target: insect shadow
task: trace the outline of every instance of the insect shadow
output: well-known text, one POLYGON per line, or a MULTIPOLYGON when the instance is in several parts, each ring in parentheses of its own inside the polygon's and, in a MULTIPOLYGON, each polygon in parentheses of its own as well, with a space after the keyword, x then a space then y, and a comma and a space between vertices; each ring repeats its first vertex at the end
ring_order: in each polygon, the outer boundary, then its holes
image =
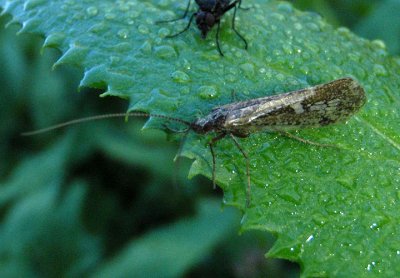
MULTIPOLYGON (((230 10, 234 9, 232 20, 232 28, 239 38, 243 41, 245 45, 245 49, 247 50, 248 44, 245 38, 236 30, 235 25, 235 20, 237 8, 246 9, 241 7, 241 0, 237 0, 233 1, 229 0, 195 0, 198 6, 198 10, 191 15, 188 23, 186 27, 181 31, 175 34, 166 36, 166 38, 172 38, 177 36, 183 33, 188 30, 194 18, 198 29, 200 30, 202 39, 206 39, 208 32, 214 27, 212 26, 217 25, 216 38, 216 42, 218 51, 221 56, 224 56, 220 46, 219 40, 220 30, 220 21, 223 15, 230 10)), ((182 17, 170 20, 157 21, 156 24, 174 22, 186 18, 190 8, 191 0, 189 0, 185 11, 182 17)))
POLYGON ((327 83, 304 89, 276 95, 241 101, 216 107, 206 116, 192 122, 177 118, 164 115, 140 112, 119 113, 93 116, 74 120, 39 130, 23 133, 24 136, 34 135, 73 124, 102 119, 120 117, 153 117, 176 122, 185 125, 187 129, 179 131, 187 134, 190 131, 200 134, 214 133, 215 135, 208 144, 212 157, 212 180, 215 188, 216 170, 216 161, 214 147, 217 142, 226 137, 230 137, 246 161, 247 188, 246 193, 246 207, 249 207, 251 199, 251 183, 249 161, 249 156, 241 146, 237 138, 245 138, 258 131, 265 130, 279 133, 305 143, 323 147, 335 147, 335 146, 317 143, 297 137, 286 130, 290 130, 324 126, 346 120, 356 113, 366 102, 366 97, 363 89, 358 82, 350 78, 342 78, 327 83))

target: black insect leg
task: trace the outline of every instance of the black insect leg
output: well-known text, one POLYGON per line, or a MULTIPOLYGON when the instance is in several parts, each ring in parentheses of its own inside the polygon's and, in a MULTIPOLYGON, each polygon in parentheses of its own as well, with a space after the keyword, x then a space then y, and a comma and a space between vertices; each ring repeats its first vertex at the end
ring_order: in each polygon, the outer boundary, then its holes
POLYGON ((187 15, 190 7, 191 1, 192 0, 188 0, 188 3, 185 11, 182 17, 177 18, 175 19, 169 20, 157 21, 156 24, 164 23, 173 22, 184 19, 187 15))
POLYGON ((216 38, 216 42, 218 51, 221 56, 224 56, 220 47, 219 41, 220 27, 220 21, 218 21, 217 25, 216 38))
POLYGON ((215 179, 216 163, 215 154, 213 147, 214 144, 218 141, 225 137, 227 135, 224 133, 222 133, 217 136, 211 139, 210 143, 209 141, 209 146, 212 157, 212 175, 213 187, 215 190, 216 186, 215 179))
POLYGON ((235 2, 239 3, 238 4, 238 8, 244 10, 248 10, 251 8, 245 8, 241 7, 242 1, 240 0, 235 2))
POLYGON ((324 144, 311 141, 297 136, 290 133, 286 131, 278 130, 274 130, 285 136, 292 139, 299 141, 303 143, 312 145, 320 147, 328 147, 335 148, 339 149, 341 147, 334 145, 328 144, 324 144))
MULTIPOLYGON (((245 49, 247 50, 248 46, 248 44, 245 38, 236 30, 235 25, 235 20, 237 8, 235 3, 234 9, 234 13, 232 19, 232 28, 237 35, 238 36, 241 38, 245 45, 245 49)), ((239 3, 239 7, 240 7, 241 1, 237 2, 239 3)))
POLYGON ((193 13, 190 18, 189 22, 185 28, 181 31, 173 35, 169 35, 165 37, 167 38, 172 38, 177 36, 183 33, 188 30, 192 22, 194 17, 195 17, 197 13, 193 13))
POLYGON ((233 140, 235 144, 238 148, 246 160, 246 169, 247 181, 246 200, 246 207, 249 207, 251 199, 251 183, 249 165, 249 158, 247 153, 242 148, 234 135, 230 133, 229 135, 233 140))

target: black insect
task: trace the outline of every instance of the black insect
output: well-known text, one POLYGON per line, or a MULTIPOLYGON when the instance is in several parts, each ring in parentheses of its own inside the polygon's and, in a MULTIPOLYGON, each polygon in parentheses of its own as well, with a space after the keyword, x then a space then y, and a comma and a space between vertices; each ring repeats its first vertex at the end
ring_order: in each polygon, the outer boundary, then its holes
MULTIPOLYGON (((188 30, 194 18, 195 18, 197 27, 201 32, 201 36, 204 40, 206 38, 208 33, 214 25, 217 25, 216 40, 218 52, 219 52, 221 56, 224 56, 219 43, 220 25, 220 21, 223 15, 230 10, 234 8, 234 13, 232 19, 232 28, 237 35, 242 39, 245 45, 245 49, 249 48, 246 39, 235 29, 235 20, 237 7, 243 9, 241 6, 241 0, 237 0, 233 1, 229 0, 195 0, 195 1, 199 7, 197 12, 195 12, 191 15, 188 23, 186 27, 181 31, 175 34, 167 36, 167 38, 172 38, 177 36, 183 33, 188 30)), ((172 22, 184 19, 187 15, 189 11, 191 0, 189 0, 185 11, 183 16, 179 18, 171 20, 160 21, 156 23, 161 23, 172 22)))
POLYGON ((191 122, 176 118, 163 115, 140 112, 120 113, 95 116, 74 120, 36 131, 23 133, 23 135, 32 135, 73 124, 95 120, 118 117, 154 117, 177 122, 187 126, 185 133, 191 130, 199 134, 216 133, 208 144, 212 157, 212 179, 215 188, 215 178, 216 164, 214 146, 217 142, 227 136, 231 138, 246 160, 247 189, 246 194, 246 206, 250 205, 251 191, 251 185, 249 165, 249 157, 240 145, 237 138, 244 138, 249 136, 253 133, 263 129, 281 133, 287 136, 305 143, 320 146, 331 146, 312 142, 298 137, 287 132, 287 130, 322 126, 346 120, 358 111, 367 100, 363 89, 358 82, 350 78, 344 78, 305 89, 277 95, 264 97, 232 103, 214 108, 208 115, 191 122))

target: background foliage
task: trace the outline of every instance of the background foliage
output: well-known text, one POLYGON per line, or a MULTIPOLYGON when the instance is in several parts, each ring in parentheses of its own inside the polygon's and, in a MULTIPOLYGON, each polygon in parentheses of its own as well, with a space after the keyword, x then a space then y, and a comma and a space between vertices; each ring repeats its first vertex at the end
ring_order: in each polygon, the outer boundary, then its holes
MULTIPOLYGON (((165 275, 174 276, 183 275, 204 276, 210 273, 237 277, 276 276, 296 276, 297 267, 293 264, 262 258, 273 242, 273 237, 259 232, 247 232, 240 236, 236 235, 241 215, 227 207, 220 213, 217 198, 211 196, 220 195, 220 191, 213 191, 208 180, 198 177, 190 181, 185 178, 188 166, 182 163, 178 184, 184 186, 174 187, 172 162, 177 146, 165 140, 165 135, 157 131, 139 132, 141 122, 134 120, 127 125, 117 121, 96 123, 30 138, 21 138, 18 133, 36 127, 43 127, 65 119, 126 109, 126 102, 111 98, 101 102, 97 97, 98 91, 83 90, 78 94, 73 93, 78 86, 81 72, 64 67, 49 72, 59 53, 45 49, 43 56, 39 56, 41 40, 26 34, 16 37, 17 28, 12 26, 0 33, 1 94, 0 125, 1 144, 0 149, 0 204, 2 224, 0 230, 0 277, 31 276, 74 276, 92 273, 118 273, 122 276, 133 269, 140 273, 161 269, 165 275), (136 254, 142 254, 134 265, 128 260, 136 254), (181 255, 191 253, 191 257, 181 255)), ((298 1, 294 3, 303 9, 314 9, 328 18, 333 24, 347 26, 362 36, 384 39, 393 54, 399 54, 399 41, 395 15, 388 16, 384 11, 391 11, 398 1, 346 1, 338 1, 332 4, 327 1, 298 1)), ((2 26, 10 19, 3 16, 2 26)))

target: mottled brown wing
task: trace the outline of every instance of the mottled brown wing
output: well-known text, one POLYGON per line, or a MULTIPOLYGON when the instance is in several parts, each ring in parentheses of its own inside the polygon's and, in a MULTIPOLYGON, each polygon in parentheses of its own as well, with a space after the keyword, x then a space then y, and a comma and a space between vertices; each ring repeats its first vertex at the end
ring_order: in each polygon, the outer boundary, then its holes
POLYGON ((342 78, 328 83, 301 90, 273 96, 255 99, 249 101, 234 103, 236 104, 222 106, 221 109, 229 109, 224 125, 227 130, 245 130, 247 126, 248 130, 272 127, 287 129, 292 129, 304 127, 316 127, 326 125, 347 119, 354 114, 363 106, 366 101, 366 97, 363 89, 358 82, 350 78, 342 78))

